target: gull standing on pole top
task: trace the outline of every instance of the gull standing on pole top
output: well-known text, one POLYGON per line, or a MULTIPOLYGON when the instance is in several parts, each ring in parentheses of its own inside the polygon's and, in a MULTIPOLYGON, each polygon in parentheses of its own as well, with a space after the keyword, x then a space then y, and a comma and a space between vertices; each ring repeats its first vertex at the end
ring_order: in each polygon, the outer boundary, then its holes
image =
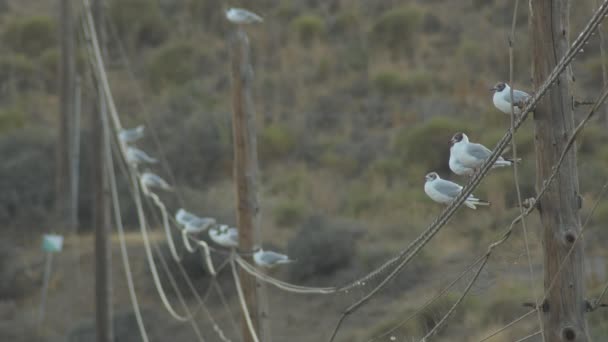
POLYGON ((214 227, 209 230, 209 238, 217 244, 224 247, 231 248, 237 248, 239 243, 238 238, 238 232, 237 228, 232 227, 230 228, 226 225, 222 225, 218 227, 214 227))
MULTIPOLYGON (((506 114, 511 114, 511 89, 508 84, 502 82, 498 82, 495 86, 489 89, 493 92, 493 102, 496 108, 506 114)), ((532 97, 528 93, 518 90, 513 89, 513 102, 514 100, 513 110, 515 114, 519 115, 525 106, 526 102, 532 97)))
POLYGON ((167 191, 171 191, 172 187, 163 179, 159 176, 153 173, 149 172, 144 172, 140 177, 140 183, 146 191, 150 188, 160 188, 167 191))
POLYGON ((282 254, 272 251, 265 251, 261 248, 253 254, 254 261, 258 266, 266 268, 272 268, 278 265, 282 264, 286 264, 291 263, 296 261, 291 259, 286 255, 282 254))
MULTIPOLYGON (((467 135, 461 132, 459 132, 454 135, 450 141, 450 151, 449 168, 456 174, 470 176, 476 171, 493 152, 481 144, 475 143, 470 143, 467 135)), ((491 168, 510 166, 513 164, 513 160, 502 158, 504 157, 499 157, 491 168)))
MULTIPOLYGON (((424 188, 425 192, 430 198, 436 202, 444 204, 450 204, 462 191, 463 187, 453 182, 447 180, 441 179, 436 172, 430 172, 425 177, 425 183, 424 188)), ((476 205, 490 206, 489 202, 478 199, 471 194, 465 201, 464 204, 471 209, 476 209, 476 205)))
POLYGON ((127 146, 126 157, 127 161, 131 164, 136 165, 144 163, 156 163, 159 161, 158 160, 150 156, 145 152, 137 148, 130 146, 128 148, 127 146))
POLYGON ((231 8, 226 11, 226 18, 230 21, 236 24, 247 24, 259 22, 263 22, 262 18, 256 14, 241 8, 231 8))
POLYGON ((128 143, 132 143, 140 139, 144 136, 144 125, 140 125, 136 127, 131 129, 123 129, 118 133, 118 137, 121 142, 126 144, 128 143))

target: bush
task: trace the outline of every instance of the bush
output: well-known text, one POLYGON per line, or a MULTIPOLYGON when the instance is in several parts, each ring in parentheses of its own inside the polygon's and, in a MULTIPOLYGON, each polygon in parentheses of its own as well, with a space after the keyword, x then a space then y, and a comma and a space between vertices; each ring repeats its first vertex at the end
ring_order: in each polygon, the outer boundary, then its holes
POLYGON ((300 202, 294 201, 282 201, 274 208, 273 213, 276 226, 282 226, 286 227, 291 226, 299 222, 304 216, 306 212, 306 205, 300 202))
POLYGON ((157 46, 166 40, 169 34, 169 27, 163 17, 157 2, 146 0, 115 0, 110 3, 109 12, 111 19, 115 24, 119 35, 124 37, 126 36, 131 48, 135 49, 147 46, 157 46))
POLYGON ((320 216, 311 216, 302 225, 295 237, 288 242, 288 252, 289 256, 297 260, 296 267, 290 267, 290 275, 293 280, 300 281, 313 277, 323 275, 328 275, 348 266, 356 254, 354 232, 344 227, 338 222, 329 220, 320 216))
POLYGON ((2 242, 0 246, 0 298, 6 299, 11 298, 19 298, 38 288, 40 282, 33 280, 27 271, 29 268, 23 262, 24 258, 23 251, 7 242, 2 242))
POLYGON ((38 83, 38 77, 36 73, 36 68, 31 60, 26 56, 22 54, 8 54, 0 57, 0 88, 8 88, 23 91, 35 87, 38 83))
POLYGON ((38 15, 40 16, 33 16, 14 21, 8 25, 3 36, 3 40, 6 45, 15 52, 24 54, 30 57, 37 57, 45 50, 57 45, 57 29, 56 22, 51 17, 38 15))
POLYGON ((20 110, 16 108, 2 108, 0 111, 0 133, 18 128, 22 128, 25 123, 25 117, 24 113, 20 110))
POLYGON ((427 94, 432 90, 433 82, 433 78, 431 73, 423 70, 417 70, 404 75, 394 71, 384 71, 375 75, 372 81, 374 85, 382 94, 389 95, 393 95, 398 94, 402 95, 405 93, 413 95, 427 94))
POLYGON ((398 73, 393 71, 385 71, 379 73, 374 76, 372 81, 376 89, 378 89, 381 93, 386 95, 402 93, 406 91, 407 85, 405 78, 398 73))
POLYGON ((411 45, 415 33, 420 29, 424 16, 424 12, 419 8, 415 6, 404 6, 386 11, 380 17, 373 25, 372 32, 372 37, 374 41, 381 43, 393 51, 401 50, 411 45))
POLYGON ((324 34, 325 30, 325 24, 322 18, 312 14, 303 14, 292 20, 290 25, 293 31, 295 31, 301 43, 306 44, 310 44, 313 40, 318 39, 324 34))
POLYGON ((396 138, 394 146, 402 160, 410 164, 415 164, 424 165, 428 172, 435 171, 439 173, 443 176, 450 172, 448 164, 449 158, 449 147, 448 142, 455 133, 463 129, 463 123, 446 117, 438 117, 414 126, 410 128, 404 128, 399 131, 396 138))
POLYGON ((168 86, 181 85, 200 77, 205 67, 208 67, 208 59, 205 53, 194 43, 182 41, 173 43, 160 49, 153 55, 151 60, 148 64, 148 70, 151 83, 156 90, 160 90, 168 86))
POLYGON ((264 127, 260 135, 259 148, 260 158, 268 160, 278 158, 283 158, 289 155, 292 151, 295 145, 295 140, 293 132, 290 132, 288 128, 279 124, 274 124, 264 127))
POLYGON ((3 157, 3 166, 0 170, 0 223, 7 224, 19 221, 25 222, 24 226, 40 226, 40 222, 45 221, 41 216, 50 211, 54 197, 54 188, 49 179, 53 179, 54 169, 54 140, 48 135, 46 130, 39 130, 29 129, 16 131, 5 135, 0 138, 0 153, 3 157))

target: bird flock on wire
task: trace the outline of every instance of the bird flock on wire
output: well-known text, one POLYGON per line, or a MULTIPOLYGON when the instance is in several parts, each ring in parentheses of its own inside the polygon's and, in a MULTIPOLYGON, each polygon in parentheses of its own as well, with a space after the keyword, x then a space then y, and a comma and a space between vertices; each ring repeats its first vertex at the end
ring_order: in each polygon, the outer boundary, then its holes
MULTIPOLYGON (((214 218, 198 216, 180 207, 175 214, 175 221, 181 230, 186 246, 189 246, 188 237, 208 231, 209 239, 219 246, 233 250, 239 247, 239 238, 238 229, 224 224, 218 224, 214 218)), ((480 144, 471 142, 465 133, 458 132, 449 140, 450 148, 449 169, 457 175, 471 177, 492 153, 490 149, 480 144)), ((530 98, 529 94, 519 90, 512 90, 506 83, 500 82, 490 89, 493 93, 493 105, 506 114, 521 115, 521 110, 530 98)), ((132 144, 144 137, 144 125, 129 129, 124 129, 118 133, 118 140, 126 146, 126 161, 136 169, 145 164, 156 164, 158 160, 132 144)), ((461 192, 463 187, 458 184, 442 178, 435 172, 431 172, 425 175, 424 190, 429 197, 436 202, 449 205, 461 192)), ((161 177, 147 170, 139 174, 139 182, 143 193, 150 197, 159 198, 151 191, 155 189, 173 192, 173 187, 161 177)), ((257 266, 265 268, 272 268, 278 265, 295 262, 286 255, 272 251, 266 251, 259 247, 253 250, 253 260, 257 266)), ((229 21, 238 25, 263 22, 262 18, 256 14, 241 8, 230 8, 224 13, 229 21)), ((479 206, 486 206, 490 203, 471 195, 463 202, 468 208, 475 209, 479 206)), ((499 157, 492 168, 510 166, 520 160, 515 160, 499 157)))
MULTIPOLYGON (((457 175, 471 177, 484 164, 485 160, 491 156, 493 152, 482 144, 471 142, 466 134, 462 132, 456 132, 449 142, 450 146, 449 169, 457 175)), ((519 90, 513 90, 511 95, 511 88, 505 82, 500 82, 490 89, 493 93, 493 103, 497 109, 506 114, 512 114, 519 115, 527 102, 531 98, 529 94, 519 90)), ((435 172, 430 172, 425 177, 425 181, 424 190, 429 197, 436 202, 444 204, 449 204, 457 198, 462 191, 463 187, 456 183, 448 180, 443 179, 435 172)), ((491 203, 482 200, 470 194, 463 204, 472 209, 476 209, 479 206, 487 206, 491 203)), ((520 159, 514 160, 500 156, 491 167, 494 168, 510 166, 520 161, 520 159)))

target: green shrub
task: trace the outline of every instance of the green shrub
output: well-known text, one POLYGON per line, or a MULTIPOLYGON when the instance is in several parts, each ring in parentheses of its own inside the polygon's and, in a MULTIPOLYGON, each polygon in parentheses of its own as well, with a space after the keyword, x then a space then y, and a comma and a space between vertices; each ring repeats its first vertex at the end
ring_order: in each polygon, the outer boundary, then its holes
POLYGON ((355 242, 355 235, 352 229, 352 224, 343 224, 338 221, 333 221, 321 216, 312 216, 304 222, 296 235, 288 244, 288 255, 297 261, 296 266, 289 269, 291 278, 298 282, 312 277, 333 274, 337 271, 348 266, 356 255, 355 242))
POLYGON ((408 93, 406 94, 427 94, 432 90, 433 82, 432 73, 422 70, 416 70, 410 73, 403 74, 393 71, 384 71, 375 75, 372 81, 376 89, 377 89, 382 93, 388 95, 408 93))
POLYGON ((115 0, 110 3, 109 10, 109 14, 118 32, 121 37, 126 37, 130 48, 137 48, 145 46, 157 46, 166 40, 169 34, 169 28, 167 22, 164 20, 157 1, 143 0, 115 0))
POLYGON ((360 24, 360 19, 357 12, 353 10, 346 9, 337 14, 332 29, 337 33, 344 34, 350 31, 354 31, 358 32, 358 28, 360 24))
POLYGON ((208 60, 207 56, 196 44, 185 41, 180 41, 163 47, 154 54, 147 66, 151 84, 157 91, 168 86, 182 85, 200 77, 203 70, 208 60))
POLYGON ((273 213, 275 222, 277 226, 281 226, 286 227, 291 226, 299 222, 304 216, 306 212, 306 205, 300 202, 294 201, 282 201, 273 209, 273 213))
POLYGON ((3 41, 12 51, 24 54, 30 57, 36 57, 47 49, 57 45, 57 26, 55 20, 47 16, 37 15, 10 22, 3 35, 3 41))
POLYGON ((293 133, 286 127, 279 124, 274 124, 264 127, 260 135, 259 146, 259 151, 261 159, 266 159, 283 158, 289 155, 292 151, 296 142, 293 133))
POLYGON ((424 11, 415 6, 404 6, 386 11, 380 17, 373 25, 372 32, 372 36, 375 41, 383 44, 390 49, 396 51, 404 48, 410 45, 415 34, 420 29, 424 15, 424 11))
POLYGON ((292 20, 290 25, 293 31, 297 34, 298 38, 302 43, 307 44, 311 43, 313 40, 318 39, 324 34, 325 30, 325 24, 322 18, 312 14, 303 14, 292 20))
POLYGON ((410 128, 404 128, 399 131, 395 140, 395 149, 403 161, 409 164, 423 164, 428 171, 438 171, 442 176, 450 172, 448 167, 449 153, 449 147, 448 142, 455 133, 462 130, 464 124, 458 121, 445 117, 437 117, 425 122, 414 126, 410 128))
POLYGON ((0 132, 8 131, 17 128, 22 128, 25 123, 25 116, 22 111, 15 108, 0 108, 0 132))
POLYGON ((377 74, 373 77, 372 82, 379 91, 384 94, 393 94, 405 92, 407 86, 407 82, 403 76, 396 72, 390 71, 385 71, 377 74))
POLYGON ((13 87, 17 90, 25 90, 33 87, 39 82, 34 63, 26 56, 22 54, 9 54, 7 55, 0 56, 0 84, 5 85, 9 88, 13 87))

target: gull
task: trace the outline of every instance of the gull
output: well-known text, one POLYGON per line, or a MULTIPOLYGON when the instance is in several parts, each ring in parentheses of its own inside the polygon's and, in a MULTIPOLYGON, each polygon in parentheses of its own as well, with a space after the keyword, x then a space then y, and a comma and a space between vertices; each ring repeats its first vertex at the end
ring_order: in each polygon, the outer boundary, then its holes
POLYGON ((209 238, 217 244, 221 246, 230 248, 234 248, 238 247, 238 232, 237 228, 232 227, 230 228, 226 225, 221 225, 218 227, 214 227, 209 230, 209 238))
POLYGON ((159 176, 153 173, 149 172, 145 172, 140 175, 140 184, 146 191, 150 188, 160 188, 164 190, 171 191, 172 187, 163 179, 159 176))
MULTIPOLYGON (((511 93, 509 85, 503 82, 500 82, 490 89, 493 93, 493 102, 496 108, 506 114, 511 114, 511 93)), ((513 96, 514 104, 513 109, 514 113, 518 115, 521 114, 521 110, 525 107, 526 102, 530 99, 531 96, 528 93, 518 90, 513 89, 513 96)))
POLYGON ((266 268, 272 268, 278 265, 282 264, 286 264, 296 261, 291 259, 286 255, 282 254, 272 251, 265 251, 261 248, 253 254, 254 261, 258 266, 266 268))
MULTIPOLYGON (((450 204, 462 191, 463 187, 453 182, 447 180, 441 179, 436 172, 430 172, 425 177, 426 182, 424 188, 425 192, 430 198, 436 202, 444 204, 450 204)), ((477 205, 487 206, 491 203, 478 199, 471 194, 465 201, 464 204, 471 209, 476 209, 477 205)))
POLYGON ((131 129, 122 129, 118 134, 119 140, 123 143, 132 143, 140 139, 144 136, 144 125, 140 125, 136 127, 131 129))
MULTIPOLYGON (((493 152, 481 144, 469 142, 467 135, 461 132, 459 132, 454 135, 450 141, 450 152, 449 167, 455 174, 471 176, 493 152)), ((491 168, 510 166, 513 164, 513 160, 502 158, 504 157, 499 157, 491 168)), ((519 158, 516 162, 520 162, 519 158)))
POLYGON ((198 219, 199 217, 189 212, 182 208, 181 208, 176 212, 175 216, 175 220, 180 224, 184 226, 185 226, 187 222, 191 220, 198 219))
POLYGON ((159 161, 158 160, 150 156, 145 152, 137 148, 129 146, 128 148, 127 146, 126 157, 127 161, 131 164, 136 165, 144 163, 156 163, 159 161))
POLYGON ((206 217, 202 218, 198 217, 195 218, 190 220, 186 222, 184 226, 184 230, 188 233, 199 233, 204 231, 210 227, 216 224, 216 220, 212 218, 206 217))
POLYGON ((258 22, 263 22, 262 18, 256 14, 244 9, 238 8, 231 8, 226 11, 226 18, 230 21, 236 24, 248 24, 258 22))

